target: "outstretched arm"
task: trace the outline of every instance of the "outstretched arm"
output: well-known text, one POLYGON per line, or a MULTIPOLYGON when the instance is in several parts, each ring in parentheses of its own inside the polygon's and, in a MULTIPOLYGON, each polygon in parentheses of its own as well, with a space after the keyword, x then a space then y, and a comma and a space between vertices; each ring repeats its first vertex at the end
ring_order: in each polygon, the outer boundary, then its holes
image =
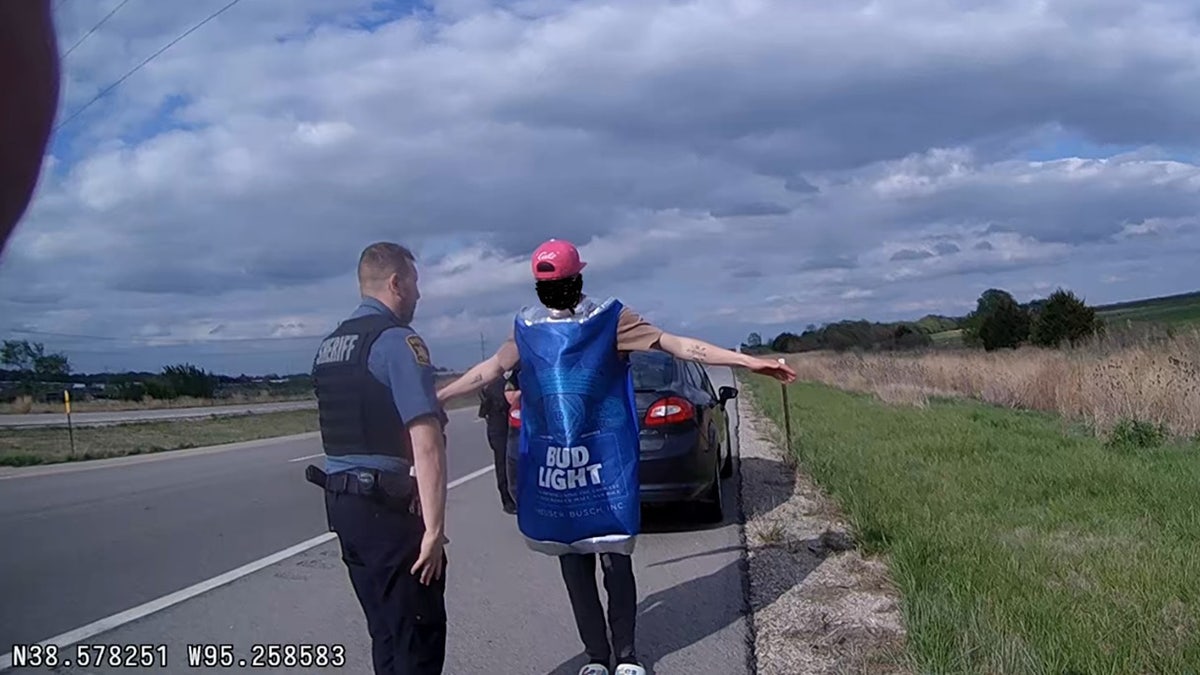
POLYGON ((488 384, 498 379, 517 362, 519 356, 514 342, 508 341, 491 357, 477 364, 457 379, 437 391, 437 397, 440 404, 444 404, 450 400, 477 392, 488 384))
POLYGON ((729 350, 695 338, 679 336, 664 332, 655 345, 659 349, 682 359, 696 361, 707 365, 745 368, 761 374, 768 375, 785 382, 793 382, 797 376, 792 368, 784 363, 729 350))

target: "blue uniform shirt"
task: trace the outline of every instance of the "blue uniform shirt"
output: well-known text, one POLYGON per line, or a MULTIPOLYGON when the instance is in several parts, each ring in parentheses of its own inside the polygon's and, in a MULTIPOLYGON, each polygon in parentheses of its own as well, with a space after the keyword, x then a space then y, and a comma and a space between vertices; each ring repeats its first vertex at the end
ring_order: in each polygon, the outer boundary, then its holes
MULTIPOLYGON (((389 328, 383 332, 372 346, 368 358, 368 370, 377 380, 390 388, 394 404, 402 420, 407 424, 425 415, 441 416, 441 408, 437 401, 433 366, 418 363, 416 355, 406 339, 416 333, 409 326, 389 328)), ((358 467, 364 467, 394 471, 403 471, 403 463, 395 457, 376 455, 347 455, 325 458, 325 473, 332 473, 358 467)), ((391 312, 386 306, 372 298, 364 298, 362 304, 350 315, 351 319, 373 314, 381 314, 391 312)), ((403 439, 397 439, 398 443, 407 442, 403 439)))

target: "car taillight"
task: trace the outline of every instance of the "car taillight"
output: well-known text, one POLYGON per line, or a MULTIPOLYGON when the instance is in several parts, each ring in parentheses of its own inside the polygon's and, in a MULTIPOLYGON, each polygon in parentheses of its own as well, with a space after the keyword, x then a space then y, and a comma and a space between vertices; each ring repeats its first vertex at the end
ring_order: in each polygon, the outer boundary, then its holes
POLYGON ((520 406, 513 406, 510 410, 508 417, 509 428, 520 428, 521 421, 520 418, 520 406))
POLYGON ((687 421, 694 418, 694 408, 687 400, 676 397, 666 397, 653 403, 646 412, 644 421, 647 426, 670 424, 687 421))

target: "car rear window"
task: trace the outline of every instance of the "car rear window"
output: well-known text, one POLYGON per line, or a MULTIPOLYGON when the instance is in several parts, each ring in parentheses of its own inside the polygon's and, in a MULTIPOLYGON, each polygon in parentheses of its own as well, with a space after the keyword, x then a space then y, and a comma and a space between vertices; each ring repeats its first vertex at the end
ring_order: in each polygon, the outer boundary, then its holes
POLYGON ((669 386, 674 381, 676 365, 674 359, 665 353, 657 352, 645 352, 639 351, 630 353, 630 359, 634 389, 658 390, 669 386))

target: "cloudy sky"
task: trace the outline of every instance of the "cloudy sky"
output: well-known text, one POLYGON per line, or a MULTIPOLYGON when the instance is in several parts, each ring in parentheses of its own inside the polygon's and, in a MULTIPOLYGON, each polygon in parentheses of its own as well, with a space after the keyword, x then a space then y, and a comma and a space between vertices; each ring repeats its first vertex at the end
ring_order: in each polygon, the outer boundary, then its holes
POLYGON ((534 302, 527 255, 545 237, 573 239, 589 262, 586 286, 595 295, 616 295, 664 327, 732 346, 754 329, 766 336, 844 318, 884 320, 966 312, 986 287, 1006 288, 1023 301, 1065 286, 1098 303, 1194 290, 1200 242, 1200 6, 1191 0, 957 0, 622 0, 373 2, 350 0, 252 0, 237 3, 157 57, 81 113, 75 113, 129 70, 230 1, 55 0, 62 52, 123 5, 65 57, 63 111, 35 202, 0 263, 0 335, 38 340, 70 355, 77 370, 153 369, 182 359, 230 374, 307 371, 317 340, 358 302, 353 269, 362 246, 381 238, 409 244, 419 253, 423 296, 415 324, 441 366, 465 367, 496 347, 520 304, 534 302))

